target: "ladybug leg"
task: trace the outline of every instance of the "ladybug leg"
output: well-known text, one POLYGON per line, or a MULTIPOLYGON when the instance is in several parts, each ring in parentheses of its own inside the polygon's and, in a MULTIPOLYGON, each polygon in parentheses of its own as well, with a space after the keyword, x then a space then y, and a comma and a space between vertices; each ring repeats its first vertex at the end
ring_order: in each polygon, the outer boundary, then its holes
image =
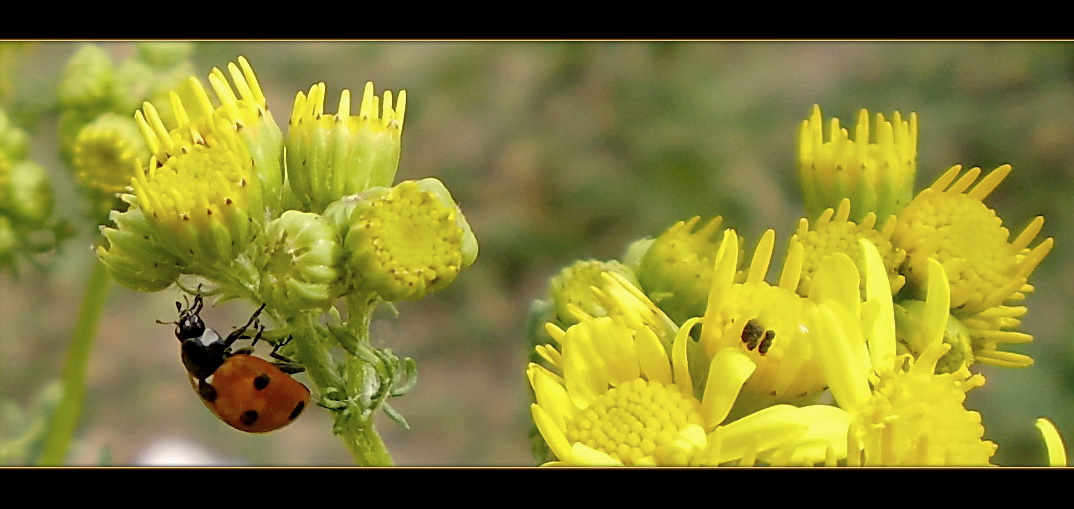
MULTIPOLYGON (((243 339, 250 338, 250 336, 245 336, 246 330, 255 324, 255 322, 262 311, 265 307, 267 305, 263 303, 253 314, 245 325, 235 330, 230 334, 227 337, 224 341, 225 348, 230 347, 233 343, 239 339, 243 339)), ((256 337, 259 338, 265 327, 261 327, 261 331, 259 331, 256 337)))
POLYGON ((294 337, 289 335, 287 339, 275 345, 271 352, 269 354, 270 357, 279 361, 274 363, 280 370, 288 374, 293 374, 305 371, 304 366, 283 355, 278 353, 279 349, 290 342, 294 337))
MULTIPOLYGON (((225 354, 229 357, 238 354, 245 354, 252 355, 254 352, 254 346, 261 337, 266 327, 258 325, 258 333, 252 338, 253 340, 249 346, 234 351, 230 351, 225 354)), ((251 337, 243 335, 235 339, 247 339, 251 337)))

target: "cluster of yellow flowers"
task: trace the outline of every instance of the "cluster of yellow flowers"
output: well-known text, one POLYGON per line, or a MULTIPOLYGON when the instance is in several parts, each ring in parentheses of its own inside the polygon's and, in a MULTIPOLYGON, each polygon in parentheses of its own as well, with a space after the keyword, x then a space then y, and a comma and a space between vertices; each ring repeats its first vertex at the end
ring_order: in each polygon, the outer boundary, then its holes
MULTIPOLYGON (((536 350, 526 371, 534 394, 535 450, 549 465, 720 466, 726 465, 967 466, 989 465, 997 445, 985 439, 980 413, 965 409, 965 393, 986 383, 974 364, 1025 367, 1033 360, 1006 347, 1033 340, 1019 329, 1030 275, 1054 245, 1051 237, 1035 243, 1044 221, 1038 216, 1014 240, 985 199, 1012 170, 1006 164, 981 177, 981 170, 953 167, 916 195, 912 194, 917 167, 917 116, 876 116, 874 125, 863 109, 853 136, 833 118, 825 132, 819 106, 800 130, 798 166, 807 212, 787 246, 783 267, 775 285, 767 279, 777 239, 772 229, 762 235, 751 255, 734 229, 721 229, 722 218, 681 220, 657 237, 633 243, 622 261, 581 261, 552 278, 548 299, 535 305, 539 326, 529 334, 536 350)), ((1039 422, 1053 465, 1065 464, 1065 452, 1054 426, 1043 418, 1039 422)))
POLYGON ((407 95, 376 97, 372 83, 366 85, 358 113, 352 115, 349 90, 342 91, 337 114, 324 112, 325 84, 314 84, 307 94, 298 92, 286 135, 273 119, 253 69, 243 57, 229 65, 227 74, 217 68, 208 76, 215 103, 202 83, 193 76, 169 94, 170 108, 162 111, 148 101, 134 118, 151 156, 133 161, 125 176, 131 192, 119 196, 127 205, 110 212, 115 227, 101 229, 107 242, 98 249, 99 258, 117 281, 140 291, 158 291, 174 284, 182 274, 201 276, 215 284, 223 294, 267 303, 270 309, 297 311, 327 310, 339 299, 357 294, 388 301, 417 299, 450 283, 477 255, 476 239, 444 185, 434 178, 393 184, 398 164, 407 95))

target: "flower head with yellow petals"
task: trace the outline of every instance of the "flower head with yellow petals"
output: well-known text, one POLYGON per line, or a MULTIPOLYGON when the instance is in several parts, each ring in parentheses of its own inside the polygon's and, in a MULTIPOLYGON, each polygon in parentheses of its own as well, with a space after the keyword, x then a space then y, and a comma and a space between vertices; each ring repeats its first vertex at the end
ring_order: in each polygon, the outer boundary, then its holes
MULTIPOLYGON (((773 286, 765 280, 774 248, 775 233, 772 229, 765 232, 755 250, 743 282, 736 282, 738 251, 738 237, 733 230, 725 230, 717 258, 700 337, 700 345, 710 357, 725 349, 739 350, 748 355, 757 365, 757 372, 745 383, 736 416, 777 403, 803 404, 815 401, 825 387, 807 337, 813 330, 809 316, 814 302, 795 293, 799 286, 803 259, 803 246, 795 240, 791 242, 778 284, 773 286)), ((825 285, 816 283, 814 293, 823 294, 825 285)))
POLYGON ((899 214, 897 226, 892 236, 893 244, 907 252, 906 274, 909 282, 919 289, 924 287, 930 261, 934 259, 942 265, 949 277, 952 315, 969 329, 974 359, 985 363, 1007 366, 1028 366, 1033 360, 1025 355, 999 350, 1005 344, 1017 344, 1031 341, 1031 336, 1011 329, 1018 326, 1026 308, 1018 305, 1033 288, 1027 282, 1029 276, 1053 247, 1051 237, 1029 247, 1043 226, 1043 217, 1036 217, 1012 242, 1001 218, 982 202, 1012 170, 1004 164, 977 182, 982 170, 974 168, 962 174, 960 166, 954 166, 923 191, 899 214))
MULTIPOLYGON (((743 383, 754 373, 755 363, 741 350, 727 348, 709 359, 700 352, 689 330, 700 321, 694 318, 676 332, 670 349, 661 341, 654 327, 621 315, 585 319, 565 331, 549 323, 547 328, 555 344, 537 349, 550 368, 532 362, 527 372, 536 400, 531 409, 539 431, 559 461, 552 465, 632 466, 751 464, 768 461, 783 464, 813 464, 839 445, 834 438, 845 434, 848 422, 830 408, 777 405, 725 424, 743 383)), ((611 291, 606 298, 639 301, 618 306, 623 309, 655 309, 639 291, 626 288, 629 282, 619 276, 608 274, 609 286, 621 285, 623 291, 611 291)))
MULTIPOLYGON (((886 272, 877 249, 862 239, 867 291, 867 300, 856 309, 837 304, 817 307, 815 324, 820 332, 814 338, 821 365, 836 402, 853 417, 848 432, 847 466, 987 466, 997 446, 984 438, 980 414, 965 408, 965 393, 984 384, 984 377, 970 373, 965 367, 950 373, 936 374, 936 363, 950 347, 940 341, 948 318, 949 289, 943 267, 934 261, 929 265, 928 296, 924 318, 920 324, 923 334, 931 339, 927 348, 918 358, 896 354, 893 307, 886 272)), ((834 255, 827 270, 848 275, 857 271, 847 255, 834 255)), ((857 293, 856 277, 834 278, 844 287, 839 293, 857 293)))

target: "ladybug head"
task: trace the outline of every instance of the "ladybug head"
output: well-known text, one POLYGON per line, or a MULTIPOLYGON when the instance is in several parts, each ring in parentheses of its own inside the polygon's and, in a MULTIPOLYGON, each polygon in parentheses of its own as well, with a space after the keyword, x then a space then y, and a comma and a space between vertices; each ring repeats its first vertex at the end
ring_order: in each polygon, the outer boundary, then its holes
POLYGON ((203 307, 202 296, 199 294, 195 296, 194 303, 184 310, 179 302, 176 302, 176 306, 179 313, 179 319, 175 322, 176 326, 175 333, 176 337, 181 341, 188 339, 200 337, 205 331, 205 325, 199 314, 203 307))

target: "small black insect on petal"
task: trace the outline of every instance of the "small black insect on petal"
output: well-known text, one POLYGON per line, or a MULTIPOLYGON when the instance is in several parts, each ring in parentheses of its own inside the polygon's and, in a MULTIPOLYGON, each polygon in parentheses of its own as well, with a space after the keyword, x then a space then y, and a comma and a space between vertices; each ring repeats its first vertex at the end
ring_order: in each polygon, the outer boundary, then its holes
POLYGON ((748 350, 752 350, 756 348, 764 332, 764 328, 756 320, 752 319, 747 321, 741 334, 741 339, 746 345, 748 350))
POLYGON ((758 347, 758 353, 762 354, 762 355, 766 354, 774 340, 776 334, 774 330, 767 330, 765 334, 758 347))

